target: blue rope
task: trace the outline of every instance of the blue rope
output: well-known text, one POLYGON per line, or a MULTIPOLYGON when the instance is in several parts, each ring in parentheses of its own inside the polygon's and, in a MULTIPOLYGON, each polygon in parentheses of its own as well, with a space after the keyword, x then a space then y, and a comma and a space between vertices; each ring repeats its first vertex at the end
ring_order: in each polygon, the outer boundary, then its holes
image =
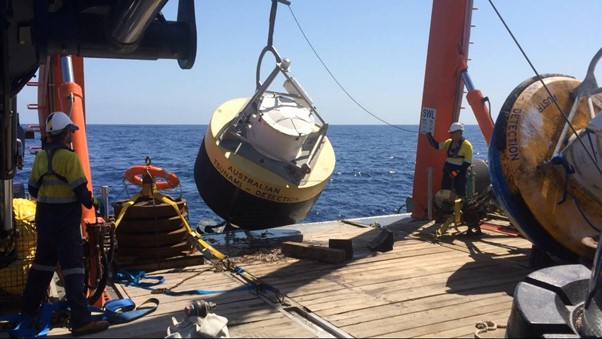
POLYGON ((152 286, 155 286, 164 283, 164 276, 147 276, 144 271, 133 271, 119 270, 115 275, 113 281, 119 283, 124 284, 127 286, 134 286, 146 289, 153 290, 152 286), (156 282, 140 282, 144 279, 156 280, 156 282))
POLYGON ((565 180, 562 199, 556 204, 561 204, 565 202, 566 200, 568 189, 569 175, 574 174, 575 170, 573 166, 565 159, 561 153, 554 155, 551 160, 551 163, 555 165, 562 165, 564 169, 565 175, 565 180))
MULTIPOLYGON (((214 290, 196 289, 176 292, 168 289, 155 289, 152 287, 164 283, 164 278, 161 276, 147 276, 144 271, 131 271, 121 270, 116 273, 114 281, 125 285, 143 288, 151 291, 155 294, 163 294, 172 296, 189 295, 205 295, 222 293, 235 292, 247 290, 256 290, 266 288, 265 286, 260 287, 256 284, 252 285, 246 285, 241 287, 228 290, 214 290), (154 279, 158 281, 152 283, 140 281, 144 279, 154 279)), ((233 270, 239 274, 245 271, 237 267, 233 270)))
POLYGON ((586 135, 587 134, 591 149, 593 156, 594 163, 598 163, 596 154, 591 134, 593 134, 590 130, 586 128, 585 131, 586 135))
MULTIPOLYGON (((565 181, 562 200, 557 203, 562 205, 566 200, 567 194, 570 195, 575 205, 583 218, 586 222, 590 228, 599 233, 600 233, 600 229, 594 226, 590 220, 587 217, 583 210, 582 210, 578 201, 574 195, 570 193, 568 187, 569 175, 574 174, 575 170, 573 166, 565 159, 561 153, 552 156, 551 163, 557 165, 559 164, 563 166, 565 173, 565 181)), ((591 137, 590 140, 591 143, 591 137)))
POLYGON ((599 229, 592 224, 591 222, 587 217, 581 208, 576 198, 572 195, 571 196, 577 208, 581 215, 588 225, 588 226, 597 232, 600 233, 600 229, 599 229))

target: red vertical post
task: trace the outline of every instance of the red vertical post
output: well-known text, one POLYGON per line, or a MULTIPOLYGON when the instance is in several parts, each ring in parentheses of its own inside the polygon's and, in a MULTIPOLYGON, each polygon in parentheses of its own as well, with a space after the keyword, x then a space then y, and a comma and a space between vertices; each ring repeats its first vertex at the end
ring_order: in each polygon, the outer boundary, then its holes
POLYGON ((412 198, 415 206, 412 212, 412 218, 423 219, 428 216, 428 195, 432 196, 440 189, 443 164, 445 160, 445 153, 434 149, 429 143, 426 134, 430 131, 439 142, 448 138, 448 129, 452 122, 457 121, 463 94, 463 83, 459 69, 464 57, 468 54, 470 28, 473 0, 433 0, 429 40, 419 130, 417 145, 412 198), (428 192, 428 168, 432 168, 432 191, 428 192))

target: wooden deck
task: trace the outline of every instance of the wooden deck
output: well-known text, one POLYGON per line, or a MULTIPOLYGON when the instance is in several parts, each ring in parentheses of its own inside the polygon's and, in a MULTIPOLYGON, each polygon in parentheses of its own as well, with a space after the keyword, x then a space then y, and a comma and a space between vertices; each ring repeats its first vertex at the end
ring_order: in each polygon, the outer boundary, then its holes
MULTIPOLYGON (((318 321, 310 322, 286 308, 261 298, 251 290, 228 291, 245 285, 231 272, 217 272, 209 262, 202 266, 156 271, 148 274, 164 276, 166 282, 160 286, 178 291, 197 289, 227 291, 203 296, 172 296, 153 294, 142 288, 117 286, 117 290, 140 304, 151 297, 158 297, 161 303, 155 312, 131 323, 111 326, 109 330, 89 337, 164 337, 173 316, 180 322, 184 317, 184 308, 194 300, 202 299, 216 303, 215 313, 228 319, 228 329, 231 337, 327 337, 334 333, 340 336, 363 337, 474 337, 475 324, 486 320, 505 325, 510 312, 515 285, 531 272, 527 262, 531 244, 525 239, 487 231, 479 238, 460 236, 447 236, 435 243, 429 235, 436 225, 399 222, 386 226, 395 234, 394 250, 383 253, 370 252, 365 245, 381 234, 379 229, 352 226, 338 221, 327 224, 322 223, 314 232, 310 227, 304 228, 304 242, 328 246, 328 239, 353 239, 354 258, 342 264, 331 264, 318 261, 280 257, 272 262, 262 260, 261 256, 232 258, 238 266, 283 292, 318 321)), ((69 333, 64 329, 53 329, 48 336, 63 336, 69 333)), ((483 336, 502 337, 505 330, 499 329, 483 336)))

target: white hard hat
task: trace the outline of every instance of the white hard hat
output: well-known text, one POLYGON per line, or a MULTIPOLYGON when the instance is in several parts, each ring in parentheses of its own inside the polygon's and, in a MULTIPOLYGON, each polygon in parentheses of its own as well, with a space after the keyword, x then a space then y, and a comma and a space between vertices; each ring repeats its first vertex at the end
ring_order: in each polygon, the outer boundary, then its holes
POLYGON ((464 129, 464 125, 460 122, 456 122, 452 123, 449 129, 449 132, 452 133, 458 131, 463 131, 464 129))
POLYGON ((46 132, 52 135, 56 135, 63 131, 66 127, 71 126, 71 129, 75 131, 79 129, 79 127, 73 123, 73 121, 63 112, 57 111, 59 112, 54 112, 49 115, 46 121, 46 132))

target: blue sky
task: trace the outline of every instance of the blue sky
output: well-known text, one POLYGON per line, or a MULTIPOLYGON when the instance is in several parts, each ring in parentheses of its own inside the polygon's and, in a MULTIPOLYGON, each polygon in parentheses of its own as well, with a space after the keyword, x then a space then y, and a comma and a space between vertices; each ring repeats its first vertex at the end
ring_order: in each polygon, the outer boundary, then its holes
MULTIPOLYGON (((250 96, 254 93, 256 64, 260 52, 267 43, 268 20, 271 0, 196 0, 198 46, 196 62, 192 70, 181 70, 175 60, 128 60, 86 59, 86 112, 88 124, 207 124, 216 108, 225 101, 233 98, 250 96)), ((432 0, 292 0, 291 8, 318 54, 342 86, 363 106, 383 120, 393 124, 418 124, 421 104, 432 0)), ((582 80, 591 59, 602 45, 599 35, 599 26, 602 0, 493 0, 495 5, 539 73, 563 73, 582 80)), ((520 82, 535 75, 487 0, 474 0, 473 26, 469 54, 469 72, 476 87, 491 99, 493 120, 508 95, 520 82)), ((280 4, 275 29, 274 44, 280 55, 293 61, 291 75, 297 78, 312 98, 321 116, 330 124, 383 124, 359 107, 342 91, 324 68, 305 40, 287 7, 280 4)), ((18 97, 18 109, 23 123, 36 123, 37 112, 25 109, 27 104, 36 102, 34 87, 26 87, 18 97)), ((168 20, 175 20, 177 0, 170 0, 163 11, 168 20)), ((459 120, 469 124, 477 124, 469 107, 466 103, 459 120)), ((272 58, 266 56, 262 70, 271 70, 274 66, 272 58)), ((274 90, 283 90, 278 82, 274 90)))

